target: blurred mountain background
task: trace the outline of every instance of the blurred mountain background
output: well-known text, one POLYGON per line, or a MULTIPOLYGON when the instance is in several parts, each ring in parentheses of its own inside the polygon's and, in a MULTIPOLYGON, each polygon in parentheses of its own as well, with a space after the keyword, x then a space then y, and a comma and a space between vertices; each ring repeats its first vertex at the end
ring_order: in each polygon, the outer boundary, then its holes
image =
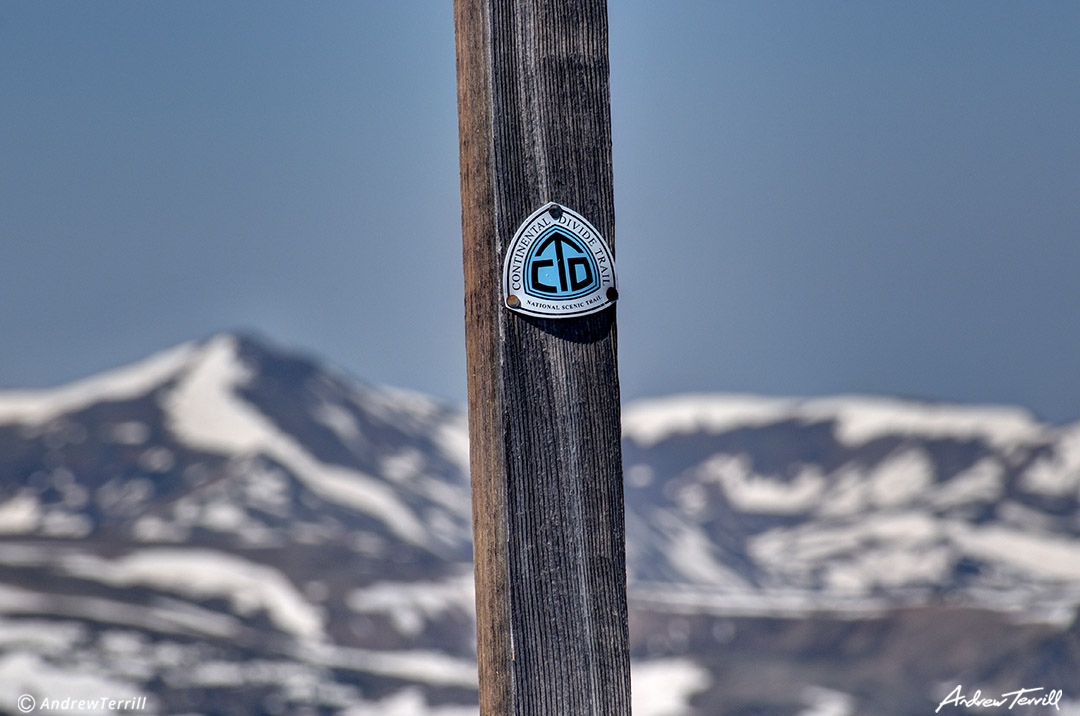
MULTIPOLYGON (((359 383, 340 370, 250 335, 228 333, 184 344, 131 365, 53 389, 0 392, 0 713, 18 713, 18 698, 147 698, 146 714, 342 714, 346 716, 463 716, 477 713, 467 433, 462 409, 418 393, 359 383)), ((1025 688, 1063 691, 1059 707, 986 708, 979 713, 1080 713, 1080 424, 1049 425, 1018 408, 921 403, 867 396, 803 399, 701 394, 632 402, 623 416, 635 716, 754 714, 764 716, 926 716, 960 686, 964 696, 996 696, 1025 688)), ((969 709, 953 702, 938 713, 964 713, 969 709)))

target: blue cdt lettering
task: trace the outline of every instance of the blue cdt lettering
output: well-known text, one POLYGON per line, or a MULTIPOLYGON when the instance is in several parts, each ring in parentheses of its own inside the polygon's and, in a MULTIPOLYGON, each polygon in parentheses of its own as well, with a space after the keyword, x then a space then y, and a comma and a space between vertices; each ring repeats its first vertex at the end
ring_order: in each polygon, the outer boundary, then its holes
POLYGON ((600 285, 599 272, 595 258, 582 239, 557 226, 543 233, 533 244, 525 260, 525 293, 538 298, 567 300, 582 296, 598 289, 600 285))

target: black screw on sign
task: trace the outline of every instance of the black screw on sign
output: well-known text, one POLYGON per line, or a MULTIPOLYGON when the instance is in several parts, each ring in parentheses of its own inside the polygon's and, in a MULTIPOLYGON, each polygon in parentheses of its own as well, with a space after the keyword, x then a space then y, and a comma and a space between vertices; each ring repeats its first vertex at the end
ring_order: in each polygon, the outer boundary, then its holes
POLYGON ((487 716, 629 716, 630 700, 620 423, 614 304, 589 315, 555 318, 536 317, 511 310, 520 297, 502 294, 501 273, 506 250, 520 222, 550 201, 575 209, 614 246, 614 222, 606 4, 601 0, 455 0, 467 347, 481 714, 487 716))

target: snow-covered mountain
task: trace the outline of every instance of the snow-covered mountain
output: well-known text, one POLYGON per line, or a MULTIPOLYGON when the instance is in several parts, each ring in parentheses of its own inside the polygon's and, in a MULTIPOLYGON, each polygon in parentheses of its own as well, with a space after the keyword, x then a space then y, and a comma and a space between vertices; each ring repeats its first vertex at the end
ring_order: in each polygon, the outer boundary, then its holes
POLYGON ((687 396, 637 403, 624 413, 627 490, 635 527, 633 575, 639 580, 678 584, 732 597, 723 599, 735 610, 734 594, 752 594, 751 608, 771 612, 827 604, 853 610, 912 603, 947 594, 951 602, 995 607, 1004 603, 1036 620, 1070 620, 1080 597, 1080 424, 1063 427, 1046 426, 1019 409, 917 404, 888 399, 859 397, 807 400, 766 399, 740 396, 687 396))
MULTIPOLYGON (((17 713, 20 698, 146 699, 145 714, 319 713, 458 716, 477 713, 466 432, 462 411, 414 393, 367 386, 304 356, 290 355, 250 337, 226 334, 172 349, 132 366, 52 390, 0 393, 0 713, 17 713)), ((1080 425, 1050 426, 1012 408, 929 405, 866 397, 790 400, 737 396, 685 396, 632 404, 623 412, 635 713, 639 716, 733 713, 817 716, 930 714, 956 686, 988 695, 1036 687, 1064 692, 1059 711, 1080 713, 1080 425)))
POLYGON ((965 713, 968 705, 950 703, 935 711, 956 687, 996 698, 1023 688, 1062 689, 1061 711, 1080 714, 1080 424, 1051 427, 1019 409, 925 404, 861 396, 808 400, 698 395, 639 402, 623 410, 633 635, 636 653, 654 660, 682 656, 708 673, 708 685, 694 697, 695 713, 749 713, 825 715, 965 713))

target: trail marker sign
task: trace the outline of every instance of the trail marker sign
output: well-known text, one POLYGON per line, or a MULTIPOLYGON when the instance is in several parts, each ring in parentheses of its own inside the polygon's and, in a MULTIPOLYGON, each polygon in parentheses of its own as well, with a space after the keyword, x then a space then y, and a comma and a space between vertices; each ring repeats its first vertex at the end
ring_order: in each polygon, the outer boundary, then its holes
POLYGON ((503 266, 503 298, 506 306, 516 312, 538 317, 561 318, 585 315, 600 311, 612 304, 618 297, 613 256, 607 243, 596 228, 580 214, 556 203, 548 203, 529 216, 516 232, 505 255, 503 266))

